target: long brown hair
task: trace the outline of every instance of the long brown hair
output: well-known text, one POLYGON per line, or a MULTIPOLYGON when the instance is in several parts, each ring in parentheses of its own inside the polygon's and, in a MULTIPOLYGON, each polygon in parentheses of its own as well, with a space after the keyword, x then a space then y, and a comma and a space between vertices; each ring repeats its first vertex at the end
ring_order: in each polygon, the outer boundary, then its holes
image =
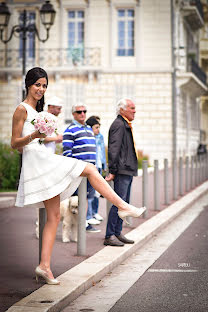
MULTIPOLYGON (((28 96, 28 88, 35 83, 38 79, 42 78, 46 78, 47 82, 47 86, 48 84, 48 76, 45 70, 39 67, 35 67, 31 69, 27 72, 25 79, 26 96, 27 94, 28 96)), ((44 105, 45 103, 44 98, 44 94, 43 96, 37 103, 36 107, 36 111, 40 112, 43 111, 44 105)))

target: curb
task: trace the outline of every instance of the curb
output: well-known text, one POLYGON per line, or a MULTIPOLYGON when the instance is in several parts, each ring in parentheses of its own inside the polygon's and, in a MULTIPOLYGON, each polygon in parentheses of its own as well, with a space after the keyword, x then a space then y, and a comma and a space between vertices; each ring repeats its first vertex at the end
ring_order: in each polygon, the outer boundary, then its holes
POLYGON ((9 208, 13 207, 15 204, 15 202, 16 198, 11 196, 5 197, 5 196, 1 198, 0 196, 0 209, 9 208))
POLYGON ((170 223, 178 216, 208 192, 208 181, 207 181, 171 205, 143 223, 125 236, 136 241, 133 245, 125 245, 124 247, 118 248, 107 246, 92 256, 58 277, 61 283, 59 286, 45 285, 43 286, 12 306, 6 311, 11 312, 49 312, 56 312, 60 311, 103 277, 126 259, 151 238, 170 223))

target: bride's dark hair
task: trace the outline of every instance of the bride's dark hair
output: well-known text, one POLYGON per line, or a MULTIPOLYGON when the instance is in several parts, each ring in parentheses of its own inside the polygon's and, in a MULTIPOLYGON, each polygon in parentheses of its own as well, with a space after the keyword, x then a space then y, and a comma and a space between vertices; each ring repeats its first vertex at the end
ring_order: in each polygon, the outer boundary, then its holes
MULTIPOLYGON (((47 82, 47 86, 48 84, 48 76, 45 70, 39 67, 35 67, 31 69, 27 72, 25 79, 26 96, 28 93, 28 88, 35 83, 38 79, 42 78, 46 78, 47 82)), ((40 112, 43 111, 44 104, 44 96, 37 102, 36 111, 40 112)))

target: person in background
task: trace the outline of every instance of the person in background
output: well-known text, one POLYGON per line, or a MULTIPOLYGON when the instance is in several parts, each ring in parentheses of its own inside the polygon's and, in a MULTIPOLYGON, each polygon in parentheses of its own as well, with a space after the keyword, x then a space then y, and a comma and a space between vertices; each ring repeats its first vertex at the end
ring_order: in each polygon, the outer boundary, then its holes
MULTIPOLYGON (((125 202, 129 203, 130 198, 130 194, 133 177, 137 175, 138 166, 137 155, 134 142, 132 128, 132 122, 136 113, 135 104, 129 99, 120 99, 117 104, 117 117, 113 122, 109 130, 108 155, 109 174, 106 178, 107 181, 114 180, 114 190, 125 202)), ((123 221, 119 216, 117 207, 113 205, 110 210, 108 217, 105 240, 104 241, 104 245, 119 246, 124 246, 124 244, 133 244, 135 241, 127 239, 122 233, 121 234, 123 221)))
POLYGON ((205 144, 201 143, 199 143, 197 150, 197 155, 199 156, 208 154, 207 153, 207 149, 205 144))
MULTIPOLYGON (((90 126, 91 126, 96 140, 96 167, 101 175, 103 170, 106 171, 106 162, 105 147, 103 135, 100 132, 100 118, 97 116, 92 116, 87 119, 86 123, 90 126)), ((99 221, 103 221, 103 217, 99 214, 98 215, 99 201, 100 194, 97 192, 95 192, 95 196, 92 203, 92 217, 99 221)))
MULTIPOLYGON (((61 113, 62 107, 62 102, 60 98, 55 96, 46 101, 47 108, 47 112, 53 114, 56 118, 61 113)), ((56 149, 56 144, 61 143, 63 139, 63 135, 54 133, 50 136, 48 136, 44 139, 44 143, 47 148, 53 153, 55 153, 56 149)))
MULTIPOLYGON (((96 144, 94 135, 91 127, 85 123, 87 109, 85 105, 80 102, 72 107, 72 114, 74 118, 71 124, 67 128, 64 133, 63 138, 63 155, 69 157, 76 158, 90 163, 95 164, 96 160, 96 144)), ((86 231, 93 233, 100 232, 100 230, 93 227, 93 225, 97 225, 101 222, 92 217, 92 204, 95 194, 95 190, 87 179, 87 198, 88 204, 86 226, 86 231)))

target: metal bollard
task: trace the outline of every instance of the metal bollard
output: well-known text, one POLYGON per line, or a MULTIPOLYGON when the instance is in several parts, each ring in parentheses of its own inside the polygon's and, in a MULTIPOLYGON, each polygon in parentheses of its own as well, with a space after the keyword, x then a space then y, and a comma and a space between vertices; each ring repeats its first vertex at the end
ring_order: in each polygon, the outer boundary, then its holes
POLYGON ((183 159, 181 156, 179 159, 179 195, 182 196, 183 196, 184 193, 183 188, 184 190, 183 185, 183 159))
POLYGON ((204 155, 202 155, 201 158, 201 182, 204 182, 204 155))
POLYGON ((191 161, 190 176, 190 186, 192 190, 194 187, 194 156, 191 156, 191 161))
POLYGON ((206 181, 208 178, 208 156, 207 154, 205 159, 207 160, 205 160, 206 164, 206 181))
POLYGON ((203 181, 203 154, 201 157, 201 184, 203 181))
POLYGON ((187 155, 185 162, 186 160, 186 165, 185 178, 186 176, 185 181, 185 188, 186 192, 188 192, 190 187, 189 178, 189 158, 187 155))
POLYGON ((206 155, 204 155, 203 160, 203 181, 206 181, 206 155))
POLYGON ((204 167, 205 169, 204 164, 204 154, 202 157, 202 181, 203 183, 205 179, 204 176, 204 167))
POLYGON ((165 205, 168 205, 169 203, 168 188, 169 183, 167 182, 169 182, 168 179, 168 159, 164 159, 164 199, 165 205))
POLYGON ((206 179, 206 169, 205 158, 205 154, 203 157, 203 183, 206 179))
POLYGON ((206 181, 205 180, 205 157, 203 154, 202 161, 202 175, 203 181, 202 182, 206 181))
POLYGON ((160 210, 160 204, 159 195, 160 191, 159 182, 159 165, 158 160, 154 160, 154 210, 160 210))
POLYGON ((77 251, 77 255, 81 256, 85 256, 86 254, 86 217, 87 197, 87 178, 84 177, 82 180, 78 189, 78 196, 79 200, 78 211, 78 236, 77 251))
POLYGON ((39 208, 39 221, 38 219, 39 225, 39 264, 41 260, 42 243, 43 230, 45 225, 46 219, 46 212, 45 208, 39 208))
POLYGON ((147 216, 148 202, 147 198, 148 200, 148 174, 147 170, 148 166, 148 161, 146 160, 142 160, 142 168, 143 172, 142 181, 142 206, 145 206, 147 208, 145 212, 143 214, 143 218, 146 218, 147 216))
POLYGON ((201 156, 199 156, 198 159, 198 184, 201 184, 201 179, 202 181, 201 176, 201 156))
POLYGON ((198 184, 198 158, 199 157, 195 156, 195 188, 198 184))
POLYGON ((206 179, 208 179, 208 153, 206 156, 206 179))
POLYGON ((173 199, 176 200, 177 200, 178 195, 177 192, 177 161, 178 160, 174 159, 172 161, 172 171, 173 187, 173 199))
POLYGON ((207 165, 206 160, 206 155, 204 155, 204 172, 203 170, 204 174, 204 181, 206 181, 206 163, 207 165))

